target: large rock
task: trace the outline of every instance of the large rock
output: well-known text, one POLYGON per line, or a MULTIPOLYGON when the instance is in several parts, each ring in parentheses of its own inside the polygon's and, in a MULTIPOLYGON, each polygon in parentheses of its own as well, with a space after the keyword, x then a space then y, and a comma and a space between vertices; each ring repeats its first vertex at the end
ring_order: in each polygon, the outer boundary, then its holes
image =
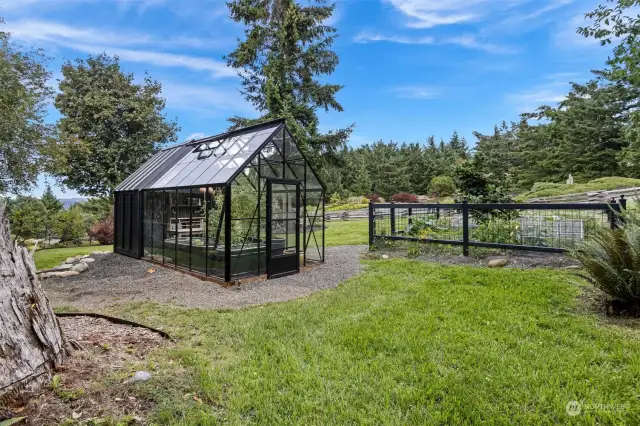
POLYGON ((494 259, 488 262, 488 266, 494 268, 500 268, 505 266, 509 263, 508 259, 504 258, 499 258, 501 259, 494 259))
POLYGON ((52 272, 48 273, 49 278, 50 277, 59 277, 63 278, 78 275, 80 274, 80 272, 71 270, 68 271, 56 272, 52 272))
POLYGON ((76 260, 75 257, 70 257, 66 259, 64 263, 67 264, 73 264, 75 261, 76 260))
POLYGON ((70 270, 73 266, 74 265, 69 263, 65 263, 55 268, 56 270, 61 271, 70 270))
POLYGON ((71 270, 71 271, 75 271, 80 273, 85 271, 89 268, 87 264, 84 262, 80 262, 72 267, 71 270))
POLYGON ((95 259, 88 257, 87 258, 83 258, 81 262, 86 263, 91 263, 95 261, 95 259))

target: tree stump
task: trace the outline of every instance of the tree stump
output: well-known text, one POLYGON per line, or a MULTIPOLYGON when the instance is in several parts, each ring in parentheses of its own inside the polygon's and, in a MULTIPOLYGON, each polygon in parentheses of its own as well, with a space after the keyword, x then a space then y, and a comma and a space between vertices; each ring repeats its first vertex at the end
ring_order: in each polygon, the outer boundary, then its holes
POLYGON ((39 389, 42 384, 50 382, 52 370, 63 362, 67 355, 65 339, 59 323, 39 282, 32 254, 24 247, 19 246, 11 240, 8 221, 4 214, 5 206, 0 201, 0 406, 6 406, 24 392, 31 392, 39 389))

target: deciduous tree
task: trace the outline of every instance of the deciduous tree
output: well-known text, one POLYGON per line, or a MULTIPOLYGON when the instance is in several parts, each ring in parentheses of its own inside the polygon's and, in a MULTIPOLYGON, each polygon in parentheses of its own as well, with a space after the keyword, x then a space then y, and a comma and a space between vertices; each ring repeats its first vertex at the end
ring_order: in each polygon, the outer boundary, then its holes
MULTIPOLYGON (((10 34, 1 31, 0 27, 0 193, 12 192, 16 193, 26 190, 35 183, 40 165, 40 155, 45 139, 51 132, 51 127, 44 122, 47 102, 52 94, 52 90, 47 84, 50 74, 46 67, 48 59, 41 50, 23 51, 10 41, 10 34)), ((4 23, 0 18, 0 26, 4 23)))
POLYGON ((161 96, 161 85, 146 75, 142 84, 134 83, 134 74, 123 72, 117 58, 102 54, 73 62, 66 62, 62 68, 63 79, 60 83, 60 91, 55 100, 55 106, 63 116, 58 123, 58 136, 48 148, 49 160, 47 164, 48 171, 67 187, 89 196, 110 196, 117 185, 165 143, 175 141, 178 128, 175 122, 167 120, 164 114, 165 101, 161 96))

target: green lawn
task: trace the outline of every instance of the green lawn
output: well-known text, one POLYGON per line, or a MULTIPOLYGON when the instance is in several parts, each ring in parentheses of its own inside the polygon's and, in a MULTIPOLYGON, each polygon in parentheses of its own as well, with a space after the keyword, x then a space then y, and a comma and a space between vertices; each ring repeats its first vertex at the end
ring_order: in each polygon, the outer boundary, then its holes
POLYGON ((325 232, 325 245, 328 246, 353 245, 368 245, 368 220, 364 219, 365 220, 352 220, 348 221, 338 220, 325 221, 327 228, 325 232))
MULTIPOLYGON (((569 274, 545 270, 487 269, 429 264, 396 258, 384 261, 366 261, 366 271, 335 289, 321 292, 301 300, 234 311, 189 310, 153 304, 134 304, 111 308, 111 313, 163 328, 179 340, 174 348, 157 352, 149 366, 155 367, 153 380, 137 385, 137 393, 156 402, 152 420, 158 424, 200 425, 227 424, 520 424, 637 424, 640 414, 637 385, 640 381, 640 328, 611 325, 577 307, 580 290, 569 274), (574 399, 584 404, 581 415, 569 418, 564 407, 574 399), (189 396, 195 393, 202 402, 189 396), (598 404, 613 404, 613 409, 598 404)), ((125 373, 111 382, 120 384, 125 373)))
POLYGON ((37 269, 48 269, 57 266, 69 257, 80 255, 89 254, 95 251, 109 251, 113 250, 113 245, 95 245, 93 246, 85 246, 39 250, 34 253, 34 258, 37 269))

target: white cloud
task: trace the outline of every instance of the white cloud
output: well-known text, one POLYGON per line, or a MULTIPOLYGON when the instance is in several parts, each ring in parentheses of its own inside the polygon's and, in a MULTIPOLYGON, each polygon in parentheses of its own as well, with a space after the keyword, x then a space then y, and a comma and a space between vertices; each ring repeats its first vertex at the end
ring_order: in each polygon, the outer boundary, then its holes
POLYGON ((105 52, 112 55, 117 55, 124 61, 136 62, 168 67, 177 67, 200 71, 211 72, 214 77, 235 77, 237 73, 223 62, 205 57, 137 49, 131 49, 132 46, 156 46, 161 48, 184 47, 202 47, 208 45, 207 41, 181 36, 174 38, 162 38, 152 35, 137 33, 129 33, 125 31, 115 32, 93 28, 73 27, 58 23, 33 20, 26 20, 5 25, 3 29, 11 33, 14 39, 29 42, 45 42, 83 52, 94 54, 105 52))
POLYGON ((403 44, 430 45, 440 44, 441 45, 449 44, 458 45, 469 49, 480 50, 490 53, 503 54, 509 54, 516 53, 515 48, 481 40, 473 35, 464 35, 453 37, 447 37, 439 39, 429 36, 415 37, 400 35, 386 35, 378 33, 367 32, 363 32, 354 37, 353 41, 357 43, 387 42, 403 44))
POLYGON ((545 76, 542 83, 536 85, 528 89, 506 95, 506 102, 513 105, 521 112, 530 112, 542 105, 553 105, 565 100, 566 96, 571 89, 570 82, 575 81, 580 82, 586 79, 584 74, 572 72, 557 72, 545 76))
POLYGON ((479 19, 483 14, 480 6, 488 4, 490 0, 388 0, 394 7, 409 18, 405 25, 412 28, 431 28, 440 25, 445 25, 458 24, 479 19))
POLYGON ((162 82, 162 93, 167 102, 167 108, 195 111, 201 113, 214 115, 222 113, 228 114, 229 112, 238 113, 250 114, 255 112, 254 108, 244 100, 239 91, 233 88, 226 87, 219 87, 212 85, 193 85, 171 82, 162 82))
POLYGON ((354 42, 358 43, 381 42, 389 42, 403 44, 435 44, 435 38, 430 36, 420 37, 412 37, 396 35, 383 35, 378 33, 362 32, 354 38, 354 42))
POLYGON ((404 86, 402 87, 398 87, 393 90, 398 97, 408 99, 418 99, 422 100, 433 99, 439 97, 442 91, 439 89, 427 86, 404 86))
POLYGON ((534 20, 563 7, 573 3, 575 0, 551 0, 549 3, 541 7, 539 3, 535 2, 532 4, 535 6, 533 10, 529 12, 521 13, 516 12, 508 17, 500 23, 501 26, 508 25, 508 26, 519 25, 528 21, 534 20))
POLYGON ((470 49, 482 50, 488 53, 503 54, 510 54, 517 53, 517 50, 511 47, 497 44, 495 43, 479 40, 476 36, 470 35, 465 35, 461 36, 453 37, 443 39, 441 43, 444 44, 454 44, 469 48, 470 49))
POLYGON ((198 132, 191 134, 185 138, 185 141, 195 140, 204 138, 205 136, 206 138, 206 134, 202 132, 198 132))
POLYGON ((207 71, 211 72, 213 77, 233 77, 237 75, 235 70, 228 67, 225 63, 207 58, 202 57, 150 51, 138 50, 106 46, 78 44, 74 43, 65 44, 65 46, 72 49, 93 54, 99 54, 103 52, 117 56, 124 61, 144 63, 154 65, 166 67, 176 67, 189 69, 197 71, 207 71))

